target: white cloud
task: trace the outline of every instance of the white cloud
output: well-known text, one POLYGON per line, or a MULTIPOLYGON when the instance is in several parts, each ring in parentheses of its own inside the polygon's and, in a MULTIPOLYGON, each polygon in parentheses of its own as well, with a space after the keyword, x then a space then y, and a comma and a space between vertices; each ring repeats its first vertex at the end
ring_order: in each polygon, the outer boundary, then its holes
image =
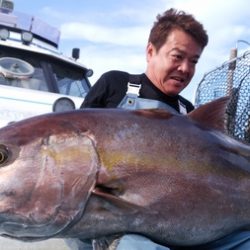
POLYGON ((138 50, 136 51, 129 47, 125 48, 125 47, 122 48, 118 46, 116 48, 107 46, 101 51, 98 46, 93 45, 89 46, 81 47, 81 54, 85 56, 82 59, 82 63, 83 63, 94 70, 94 75, 90 79, 91 83, 94 84, 96 80, 100 77, 100 75, 107 71, 112 70, 120 70, 127 71, 131 73, 139 73, 143 72, 146 66, 146 61, 145 56, 144 49, 138 50))
POLYGON ((146 40, 147 42, 148 30, 143 27, 124 27, 120 28, 103 26, 94 24, 90 24, 80 23, 74 22, 76 23, 66 23, 61 26, 62 34, 62 39, 70 39, 74 40, 81 39, 86 41, 90 41, 96 43, 107 43, 119 45, 124 46, 144 46, 146 40))
MULTIPOLYGON (((141 8, 135 8, 137 2, 129 4, 127 1, 119 3, 120 8, 115 11, 111 11, 106 9, 101 12, 94 9, 83 19, 76 16, 75 20, 71 17, 67 18, 67 22, 63 22, 61 26, 62 41, 82 41, 81 51, 84 57, 82 62, 93 68, 95 74, 91 80, 92 84, 103 73, 108 70, 115 69, 119 69, 134 73, 140 73, 145 71, 145 49, 148 35, 157 14, 163 12, 167 9, 172 7, 186 11, 194 15, 198 20, 202 22, 209 35, 209 43, 203 54, 197 67, 196 74, 190 85, 182 94, 187 98, 193 101, 197 85, 204 74, 228 60, 231 48, 235 47, 237 40, 243 39, 250 42, 250 32, 249 23, 250 9, 246 0, 224 0, 220 1, 216 0, 162 0, 153 5, 150 1, 144 0, 145 4, 141 4, 141 8)), ((240 48, 247 48, 246 44, 239 44, 240 48)))
MULTIPOLYGON (((182 94, 189 99, 193 99, 194 93, 199 82, 205 73, 215 68, 227 60, 230 54, 230 49, 236 46, 237 40, 244 40, 250 42, 250 29, 249 24, 250 10, 248 1, 244 0, 160 0, 157 1, 147 0, 136 1, 134 0, 125 0, 121 1, 113 0, 109 0, 105 1, 101 0, 87 0, 83 1, 75 0, 61 0, 59 4, 54 1, 45 0, 43 1, 34 1, 30 5, 29 1, 15 0, 15 5, 17 10, 27 12, 28 8, 35 15, 54 26, 59 27, 61 31, 61 41, 60 46, 65 54, 72 49, 72 44, 76 44, 81 48, 82 62, 89 67, 93 68, 95 74, 91 80, 93 82, 103 73, 108 70, 115 69, 125 70, 132 73, 142 73, 145 69, 145 49, 148 35, 157 14, 162 13, 171 7, 186 11, 194 15, 198 20, 202 22, 209 35, 209 44, 205 49, 199 63, 198 63, 195 77, 188 88, 182 94)), ((241 52, 250 48, 247 44, 239 43, 238 46, 241 52)))
MULTIPOLYGON (((204 27, 208 32, 209 38, 209 44, 205 49, 196 70, 196 74, 189 86, 184 90, 183 95, 189 99, 194 100, 196 88, 198 84, 202 79, 205 73, 207 73, 219 66, 229 59, 231 49, 235 47, 238 40, 242 39, 250 42, 250 34, 249 21, 250 12, 249 3, 244 0, 229 0, 225 1, 209 0, 173 0, 171 3, 175 8, 187 11, 189 13, 193 14, 199 21, 203 23, 204 27)), ((250 47, 242 44, 238 44, 239 48, 244 48, 244 50, 250 47)))

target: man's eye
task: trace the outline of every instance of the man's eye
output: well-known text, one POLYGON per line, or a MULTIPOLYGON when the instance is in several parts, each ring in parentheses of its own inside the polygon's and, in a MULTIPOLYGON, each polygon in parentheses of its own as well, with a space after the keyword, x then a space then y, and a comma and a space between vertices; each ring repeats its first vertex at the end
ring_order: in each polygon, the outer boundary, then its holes
POLYGON ((175 54, 174 56, 173 54, 174 58, 178 59, 182 59, 183 57, 183 56, 179 54, 175 54))
POLYGON ((176 54, 172 55, 172 58, 173 62, 178 62, 183 60, 183 56, 179 54, 176 54))
POLYGON ((197 59, 193 59, 192 61, 191 59, 191 63, 196 65, 198 62, 198 60, 197 59))

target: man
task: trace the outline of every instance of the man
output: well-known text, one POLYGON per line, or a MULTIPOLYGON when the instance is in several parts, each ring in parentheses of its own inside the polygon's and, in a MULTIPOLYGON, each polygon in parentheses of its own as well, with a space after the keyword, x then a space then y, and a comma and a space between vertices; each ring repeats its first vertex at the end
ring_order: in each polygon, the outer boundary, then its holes
POLYGON ((136 106, 144 109, 146 103, 150 103, 152 108, 162 107, 163 104, 180 113, 186 113, 191 111, 194 107, 189 101, 179 95, 179 94, 190 82, 195 72, 195 67, 199 59, 204 48, 208 42, 208 37, 206 32, 201 24, 195 20, 193 16, 181 11, 170 9, 163 14, 157 16, 157 20, 154 24, 150 33, 146 50, 147 65, 145 73, 140 75, 131 75, 126 72, 120 71, 111 71, 103 74, 90 90, 81 107, 106 108, 122 107, 127 108, 125 99, 126 94, 132 87, 132 94, 135 93, 136 86, 132 85, 137 85, 138 102, 145 104, 136 106))
MULTIPOLYGON (((156 21, 151 29, 146 50, 147 67, 145 73, 138 75, 130 75, 129 73, 121 71, 111 71, 103 74, 91 89, 85 99, 81 107, 104 108, 112 108, 116 107, 127 108, 152 108, 163 107, 171 111, 185 114, 195 109, 191 103, 179 94, 190 82, 195 72, 196 65, 202 53, 208 42, 208 36, 202 25, 193 16, 174 9, 170 9, 158 16, 156 21)), ((185 247, 176 247, 170 249, 201 250, 250 250, 250 235, 248 231, 235 233, 224 238, 201 246, 185 247)), ((134 250, 140 249, 149 250, 166 250, 167 248, 156 244, 142 236, 134 235, 127 235, 122 237, 116 249, 121 250, 127 249, 134 250)))

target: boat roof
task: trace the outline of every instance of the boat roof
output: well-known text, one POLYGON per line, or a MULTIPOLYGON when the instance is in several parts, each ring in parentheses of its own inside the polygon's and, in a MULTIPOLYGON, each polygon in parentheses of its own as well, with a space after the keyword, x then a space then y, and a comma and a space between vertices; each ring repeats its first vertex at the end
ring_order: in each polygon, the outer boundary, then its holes
POLYGON ((59 43, 60 37, 60 33, 59 29, 48 24, 37 17, 32 15, 27 14, 15 11, 12 13, 6 13, 0 12, 0 25, 3 26, 8 27, 15 30, 29 31, 30 32, 34 35, 39 37, 44 40, 50 43, 57 48, 59 43))
POLYGON ((50 25, 35 16, 15 11, 7 13, 0 11, 0 29, 8 29, 9 35, 8 39, 0 39, 0 45, 29 51, 53 57, 65 62, 70 63, 74 65, 82 68, 86 68, 86 66, 72 58, 64 55, 58 49, 60 38, 60 32, 57 28, 50 25), (31 33, 33 37, 32 41, 28 45, 23 43, 21 36, 24 31, 31 33))

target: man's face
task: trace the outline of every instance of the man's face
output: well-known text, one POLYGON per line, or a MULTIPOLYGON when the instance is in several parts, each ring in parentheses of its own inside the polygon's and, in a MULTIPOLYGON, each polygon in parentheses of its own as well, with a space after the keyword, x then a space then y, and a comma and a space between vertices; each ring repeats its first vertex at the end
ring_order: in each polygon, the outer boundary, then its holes
POLYGON ((195 67, 202 52, 201 46, 188 34, 180 30, 176 29, 172 30, 162 47, 157 51, 153 45, 150 42, 147 47, 147 67, 146 74, 156 87, 160 89, 164 93, 171 96, 179 94, 190 82, 195 72, 195 67))

